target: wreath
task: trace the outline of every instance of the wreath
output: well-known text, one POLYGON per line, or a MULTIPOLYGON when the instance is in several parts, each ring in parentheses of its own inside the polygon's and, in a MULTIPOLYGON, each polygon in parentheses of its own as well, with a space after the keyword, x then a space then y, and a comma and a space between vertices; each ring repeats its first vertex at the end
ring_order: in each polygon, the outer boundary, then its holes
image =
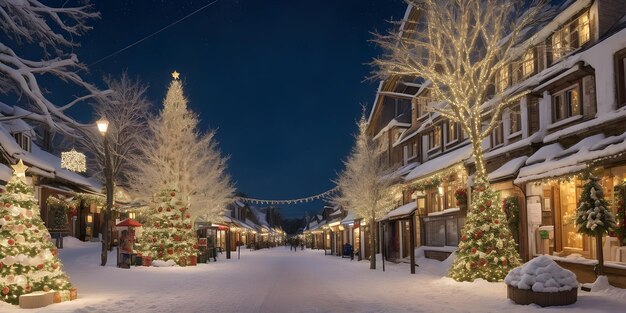
POLYGON ((614 231, 615 235, 618 239, 621 246, 626 246, 626 184, 622 183, 614 187, 615 196, 616 218, 616 223, 617 225, 614 231))
POLYGON ((67 202, 52 196, 51 196, 46 200, 49 212, 52 216, 52 225, 51 229, 57 230, 61 230, 66 228, 68 224, 68 213, 70 210, 70 204, 67 202))
POLYGON ((512 228, 517 229, 519 221, 519 211, 520 211, 519 207, 518 198, 514 196, 509 196, 503 200, 503 210, 507 219, 507 223, 511 229, 512 228))

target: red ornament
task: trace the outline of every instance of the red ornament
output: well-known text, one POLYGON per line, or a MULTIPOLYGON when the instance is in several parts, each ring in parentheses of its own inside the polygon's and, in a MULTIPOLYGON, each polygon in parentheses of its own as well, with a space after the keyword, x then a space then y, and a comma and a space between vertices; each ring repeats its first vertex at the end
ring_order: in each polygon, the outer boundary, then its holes
POLYGON ((5 206, 7 208, 11 207, 11 204, 10 203, 6 203, 5 206))
POLYGON ((191 224, 187 224, 187 227, 185 228, 190 229, 192 228, 192 225, 191 224))
POLYGON ((33 226, 31 225, 33 224, 30 223, 26 224, 26 226, 27 228, 31 228, 33 226))
POLYGON ((167 253, 171 255, 172 254, 174 253, 173 249, 169 249, 168 248, 167 253))
POLYGON ((180 241, 180 237, 177 235, 175 235, 174 238, 175 241, 180 241))
POLYGON ((25 290, 27 293, 30 293, 32 289, 32 287, 30 285, 26 285, 25 290))
POLYGON ((471 253, 474 254, 477 252, 477 249, 474 247, 471 248, 471 253))
POLYGON ((503 261, 502 259, 502 264, 503 266, 507 266, 507 261, 505 258, 503 261))
POLYGON ((479 208, 480 212, 486 211, 484 210, 487 208, 484 208, 486 207, 481 205, 479 208))
POLYGON ((491 207, 492 203, 492 201, 491 200, 487 200, 485 203, 487 207, 491 207))
POLYGON ((193 248, 197 250, 198 249, 198 245, 196 243, 195 245, 194 243, 193 248))
POLYGON ((172 192, 169 194, 173 197, 177 194, 174 192, 172 192))
POLYGON ((185 217, 186 218, 190 218, 190 214, 186 214, 185 217))
POLYGON ((162 212, 163 208, 161 207, 160 206, 157 210, 159 213, 162 212))
POLYGON ((486 259, 482 258, 479 260, 479 264, 482 266, 483 266, 487 263, 486 259))
POLYGON ((6 215, 5 214, 4 219, 7 221, 11 221, 12 218, 10 217, 12 216, 6 215))
POLYGON ((9 288, 5 286, 4 288, 3 286, 2 292, 5 296, 6 295, 10 292, 9 288))
POLYGON ((13 245, 15 244, 15 241, 12 239, 8 239, 8 244, 12 246, 13 245))
POLYGON ((59 266, 59 264, 58 263, 54 263, 52 266, 53 269, 57 269, 59 266))
POLYGON ((169 212, 171 211, 171 208, 169 207, 167 207, 166 211, 169 212))
POLYGON ((51 252, 53 256, 56 256, 58 254, 58 250, 55 248, 50 250, 52 251, 51 252))
POLYGON ((40 270, 44 268, 44 264, 38 264, 37 266, 37 270, 38 268, 40 270))
POLYGON ((467 239, 466 235, 463 235, 461 238, 462 241, 466 241, 467 239))

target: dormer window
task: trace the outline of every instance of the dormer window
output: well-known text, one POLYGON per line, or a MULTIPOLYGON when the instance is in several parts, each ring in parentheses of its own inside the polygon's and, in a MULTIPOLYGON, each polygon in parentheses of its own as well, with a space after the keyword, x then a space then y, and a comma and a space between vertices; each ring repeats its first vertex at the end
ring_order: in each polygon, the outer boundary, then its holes
POLYGON ((20 133, 14 133, 13 136, 15 139, 17 143, 22 149, 26 151, 31 152, 31 140, 30 136, 22 132, 18 132, 20 133))
POLYGON ((553 63, 571 51, 578 48, 586 43, 590 40, 590 29, 589 12, 585 12, 580 16, 553 33, 551 41, 553 61, 553 63))

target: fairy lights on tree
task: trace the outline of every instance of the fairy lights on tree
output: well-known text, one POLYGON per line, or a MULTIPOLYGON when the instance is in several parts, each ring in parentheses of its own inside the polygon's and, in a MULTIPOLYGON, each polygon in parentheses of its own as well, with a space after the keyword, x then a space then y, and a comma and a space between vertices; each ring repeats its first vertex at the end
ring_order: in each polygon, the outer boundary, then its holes
POLYGON ((378 76, 384 79, 391 76, 414 77, 430 81, 429 90, 440 105, 428 107, 445 118, 458 123, 469 139, 476 169, 474 182, 475 192, 462 233, 464 238, 474 238, 482 225, 477 223, 487 223, 491 225, 490 231, 480 231, 478 238, 487 237, 491 244, 495 239, 501 248, 496 249, 482 240, 481 244, 461 242, 456 260, 450 272, 452 278, 463 281, 483 278, 491 281, 503 279, 509 270, 517 266, 519 257, 514 248, 515 244, 507 227, 502 226, 506 220, 496 194, 491 191, 486 172, 482 144, 498 123, 503 110, 519 97, 519 91, 513 87, 495 95, 490 95, 496 75, 500 69, 507 66, 521 56, 522 49, 518 46, 523 38, 524 30, 545 18, 544 1, 535 1, 529 4, 523 1, 475 0, 448 1, 444 0, 407 0, 418 12, 416 19, 400 23, 401 31, 393 31, 386 35, 378 35, 375 40, 385 51, 384 56, 373 61, 378 76))
MULTIPOLYGON (((394 194, 392 186, 393 181, 389 173, 389 169, 380 156, 380 145, 366 134, 367 122, 363 114, 358 123, 359 132, 355 137, 355 144, 349 157, 344 163, 346 169, 340 174, 336 183, 339 188, 339 194, 335 197, 335 201, 365 220, 367 220, 368 225, 375 225, 375 221, 385 215, 394 205, 394 194)), ((376 259, 375 254, 376 248, 375 229, 371 228, 369 232, 369 241, 371 254, 370 261, 370 269, 376 269, 376 259)))
POLYGON ((0 300, 13 304, 19 304, 19 296, 37 291, 50 292, 59 292, 61 300, 69 300, 76 297, 76 289, 72 287, 62 268, 62 264, 57 251, 50 239, 50 235, 40 216, 40 212, 37 199, 35 198, 33 188, 25 183, 25 172, 27 168, 20 159, 18 164, 11 166, 15 169, 12 178, 0 195, 0 300))

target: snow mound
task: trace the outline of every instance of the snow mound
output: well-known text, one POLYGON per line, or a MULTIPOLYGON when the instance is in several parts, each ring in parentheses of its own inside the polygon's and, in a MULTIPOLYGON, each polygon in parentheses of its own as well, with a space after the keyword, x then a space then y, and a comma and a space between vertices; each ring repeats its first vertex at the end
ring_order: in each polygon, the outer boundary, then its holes
POLYGON ((579 287, 574 273, 561 267, 548 256, 543 255, 533 259, 525 264, 510 271, 504 280, 507 285, 527 290, 531 289, 535 292, 552 292, 567 291, 579 287))
POLYGON ((592 292, 596 292, 604 290, 609 289, 610 285, 608 281, 608 277, 604 275, 602 276, 598 276, 591 289, 592 292))
POLYGON ((169 267, 177 265, 175 264, 177 263, 173 260, 164 261, 162 260, 156 260, 152 262, 152 265, 156 267, 169 267))

